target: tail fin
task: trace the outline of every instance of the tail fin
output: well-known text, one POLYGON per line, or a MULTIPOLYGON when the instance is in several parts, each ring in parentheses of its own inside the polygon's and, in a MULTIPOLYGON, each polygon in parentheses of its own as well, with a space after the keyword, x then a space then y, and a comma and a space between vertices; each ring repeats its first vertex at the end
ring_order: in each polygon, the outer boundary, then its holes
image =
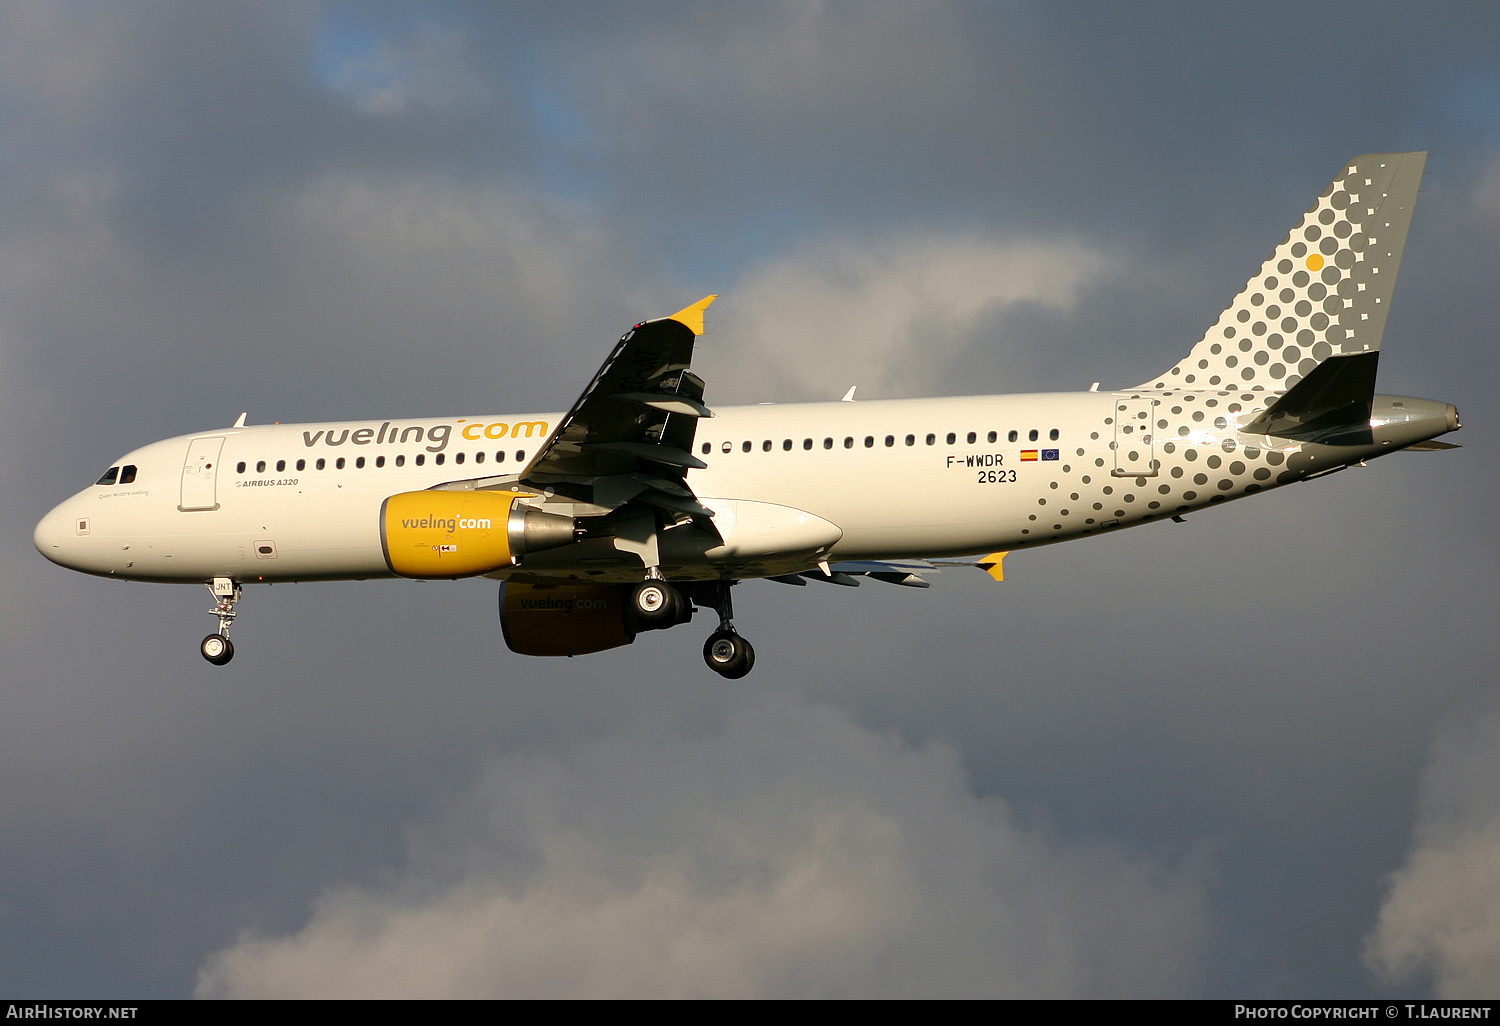
POLYGON ((1364 154, 1348 163, 1184 360, 1140 388, 1230 388, 1274 392, 1288 390, 1330 356, 1378 352, 1427 153, 1364 154))

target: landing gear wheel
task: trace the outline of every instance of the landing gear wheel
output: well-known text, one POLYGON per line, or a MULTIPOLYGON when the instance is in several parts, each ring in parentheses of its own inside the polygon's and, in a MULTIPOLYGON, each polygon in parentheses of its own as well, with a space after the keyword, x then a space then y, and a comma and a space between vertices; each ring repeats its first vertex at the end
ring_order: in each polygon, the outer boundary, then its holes
POLYGON ((747 675, 753 667, 755 659, 753 647, 747 641, 732 630, 718 630, 711 635, 705 643, 703 651, 705 661, 711 669, 728 679, 739 679, 747 675))
POLYGON ((234 650, 232 642, 222 634, 211 634, 203 639, 200 646, 201 655, 209 662, 215 665, 225 665, 233 658, 234 650))
POLYGON ((662 629, 679 623, 685 602, 675 588, 663 581, 649 580, 637 586, 632 596, 632 605, 640 630, 662 629))

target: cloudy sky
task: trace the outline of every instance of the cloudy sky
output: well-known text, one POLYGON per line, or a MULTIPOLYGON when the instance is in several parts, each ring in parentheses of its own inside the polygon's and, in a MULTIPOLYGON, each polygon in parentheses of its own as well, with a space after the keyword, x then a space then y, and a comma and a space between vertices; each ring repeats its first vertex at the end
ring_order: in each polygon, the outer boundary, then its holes
POLYGON ((1500 14, 1494 4, 901 3, 553 4, 77 4, 15 0, 0 6, 0 909, 0 992, 25 996, 562 995, 1496 995, 1500 990, 1500 640, 1496 579, 1495 274, 1500 265, 1500 14), (97 581, 45 563, 30 544, 34 522, 129 447, 250 417, 257 422, 563 409, 627 325, 719 292, 697 360, 712 402, 982 393, 1131 386, 1177 361, 1349 156, 1404 148, 1432 151, 1381 361, 1381 390, 1456 402, 1466 422, 1458 452, 1406 455, 1189 518, 1012 557, 1004 584, 950 570, 928 591, 743 585, 735 604, 759 662, 745 682, 723 682, 700 664, 702 622, 578 661, 527 660, 504 649, 492 582, 323 584, 252 590, 241 607, 235 663, 215 670, 195 650, 212 625, 202 589, 97 581))

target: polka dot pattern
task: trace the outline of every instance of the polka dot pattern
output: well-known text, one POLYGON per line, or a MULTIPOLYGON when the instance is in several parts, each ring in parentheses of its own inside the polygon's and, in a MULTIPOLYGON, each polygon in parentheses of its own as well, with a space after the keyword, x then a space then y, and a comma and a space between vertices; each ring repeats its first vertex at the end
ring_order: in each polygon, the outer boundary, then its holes
POLYGON ((1235 389, 1274 394, 1287 390, 1330 355, 1378 351, 1426 154, 1366 154, 1348 163, 1184 360, 1140 389, 1235 389))

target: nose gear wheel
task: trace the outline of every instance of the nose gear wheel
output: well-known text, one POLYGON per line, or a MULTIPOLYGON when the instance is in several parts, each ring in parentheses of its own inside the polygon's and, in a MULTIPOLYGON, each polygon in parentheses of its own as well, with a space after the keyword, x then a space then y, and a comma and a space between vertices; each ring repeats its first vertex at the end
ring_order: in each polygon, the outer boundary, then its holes
POLYGON ((233 658, 235 648, 229 638, 230 628, 236 616, 235 606, 242 597, 242 586, 230 578, 215 578, 207 586, 217 603, 209 612, 219 619, 219 632, 206 636, 200 644, 200 652, 210 664, 223 666, 233 658))
POLYGON ((211 634, 203 639, 200 645, 200 652, 207 661, 215 665, 226 665, 234 656, 234 646, 227 637, 221 634, 211 634))

